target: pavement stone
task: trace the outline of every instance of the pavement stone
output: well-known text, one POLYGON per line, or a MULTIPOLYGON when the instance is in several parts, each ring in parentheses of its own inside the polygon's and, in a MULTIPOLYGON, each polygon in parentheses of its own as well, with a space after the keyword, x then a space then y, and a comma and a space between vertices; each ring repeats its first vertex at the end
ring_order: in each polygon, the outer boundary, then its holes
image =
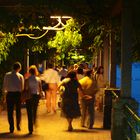
POLYGON ((58 108, 56 113, 55 114, 53 113, 48 114, 47 111, 46 107, 45 100, 41 100, 39 104, 37 123, 37 124, 34 129, 35 129, 32 135, 28 135, 27 120, 26 108, 22 108, 22 114, 21 131, 19 131, 15 130, 13 134, 10 134, 9 131, 9 127, 7 119, 7 115, 6 111, 2 111, 0 114, 0 140, 13 140, 11 139, 18 140, 111 140, 111 135, 110 130, 105 130, 101 127, 103 126, 102 121, 102 113, 100 113, 96 111, 95 116, 95 122, 94 129, 89 130, 89 129, 81 127, 80 126, 80 118, 76 119, 74 119, 73 124, 74 129, 72 132, 68 132, 67 129, 67 122, 65 118, 61 117, 60 113, 60 109, 58 108))

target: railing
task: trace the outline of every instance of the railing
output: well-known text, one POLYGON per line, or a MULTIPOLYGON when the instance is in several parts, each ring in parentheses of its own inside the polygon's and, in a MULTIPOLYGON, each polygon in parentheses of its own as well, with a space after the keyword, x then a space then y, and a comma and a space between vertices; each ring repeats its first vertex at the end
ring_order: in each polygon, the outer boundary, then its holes
MULTIPOLYGON (((124 110, 123 108, 124 112, 124 130, 123 128, 125 135, 125 140, 140 140, 140 118, 137 114, 136 111, 134 111, 133 107, 127 104, 124 104, 124 110)), ((112 94, 112 98, 117 99, 119 99, 119 97, 116 92, 112 90, 111 92, 112 94)))
POLYGON ((111 92, 114 98, 116 99, 120 98, 119 97, 115 91, 114 93, 113 89, 111 92))
POLYGON ((108 88, 104 90, 103 105, 103 128, 106 129, 111 129, 111 123, 112 109, 112 101, 115 99, 119 98, 120 94, 120 90, 118 89, 112 88, 108 88))
POLYGON ((125 123, 126 123, 125 135, 127 140, 139 140, 140 138, 140 119, 138 115, 131 109, 133 108, 128 105, 126 103, 124 106, 125 123))

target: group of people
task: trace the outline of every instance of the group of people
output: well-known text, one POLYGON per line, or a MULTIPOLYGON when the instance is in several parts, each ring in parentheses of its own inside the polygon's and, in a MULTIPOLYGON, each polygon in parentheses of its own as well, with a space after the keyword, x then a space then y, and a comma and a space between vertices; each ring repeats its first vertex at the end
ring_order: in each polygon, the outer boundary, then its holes
POLYGON ((81 126, 83 127, 87 127, 88 129, 92 129, 94 124, 94 112, 95 104, 97 105, 98 109, 98 110, 102 111, 103 105, 103 92, 101 89, 105 87, 105 84, 103 76, 103 68, 101 65, 97 70, 97 71, 94 70, 89 68, 87 63, 86 62, 85 66, 76 64, 72 67, 70 69, 66 78, 63 79, 60 83, 58 88, 61 88, 59 87, 63 86, 65 90, 63 91, 62 98, 62 115, 65 116, 68 122, 68 131, 72 131, 73 129, 72 123, 73 119, 81 116, 81 126))
POLYGON ((40 94, 42 90, 41 84, 41 80, 38 77, 38 71, 36 66, 34 65, 30 66, 29 70, 29 74, 28 77, 24 78, 24 77, 21 73, 20 75, 20 71, 22 67, 20 62, 15 62, 13 65, 13 70, 5 74, 4 78, 3 87, 3 91, 6 95, 7 110, 9 126, 10 133, 13 133, 14 131, 14 116, 13 118, 14 107, 16 110, 16 124, 17 130, 21 130, 20 126, 21 118, 21 101, 26 102, 27 113, 28 119, 28 124, 29 134, 32 134, 33 130, 33 125, 35 124, 36 120, 37 109, 40 97, 40 94), (30 92, 30 97, 25 99, 21 98, 22 96, 25 97, 21 94, 25 94, 24 90, 25 91, 27 92, 28 89, 30 92))
MULTIPOLYGON (((9 126, 10 133, 14 133, 14 116, 13 118, 14 106, 16 110, 16 127, 20 132, 21 112, 21 103, 24 102, 26 103, 27 114, 28 120, 28 126, 29 134, 32 134, 34 126, 36 123, 37 110, 40 97, 40 95, 42 92, 42 80, 47 84, 47 88, 45 90, 46 103, 47 113, 52 113, 50 112, 56 113, 57 103, 57 94, 59 93, 59 89, 63 86, 64 90, 61 96, 62 100, 61 111, 62 109, 62 115, 67 119, 68 123, 68 131, 72 131, 73 129, 72 123, 73 119, 81 116, 81 127, 87 127, 92 130, 94 122, 94 107, 96 99, 101 98, 96 95, 98 90, 95 82, 97 79, 103 80, 103 77, 99 79, 98 69, 97 74, 93 73, 93 70, 89 69, 87 63, 85 66, 81 65, 75 65, 66 71, 65 67, 58 71, 54 68, 52 64, 48 64, 47 69, 40 75, 37 68, 35 65, 30 65, 27 76, 20 75, 21 66, 20 62, 14 63, 12 71, 5 74, 4 78, 3 87, 3 91, 6 95, 7 110, 9 126), (27 90, 31 93, 30 97, 25 99, 22 98, 23 94, 28 91, 27 90), (87 118, 88 116, 88 121, 86 122, 87 118)), ((99 73, 103 74, 102 67, 100 67, 99 73)), ((102 87, 105 86, 102 82, 102 87)), ((99 105, 100 108, 100 102, 99 105)))

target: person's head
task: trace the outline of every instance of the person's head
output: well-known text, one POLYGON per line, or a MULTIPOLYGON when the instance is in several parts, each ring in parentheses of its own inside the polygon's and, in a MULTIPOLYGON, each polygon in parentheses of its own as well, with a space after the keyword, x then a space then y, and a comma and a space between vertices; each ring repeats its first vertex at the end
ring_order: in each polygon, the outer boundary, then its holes
POLYGON ((13 70, 18 71, 20 71, 22 67, 20 62, 15 62, 13 65, 13 70))
POLYGON ((74 64, 74 70, 77 70, 79 66, 77 65, 79 64, 74 64))
POLYGON ((92 73, 92 70, 87 70, 85 74, 85 76, 86 76, 90 77, 92 73))
POLYGON ((97 70, 97 74, 103 74, 104 69, 103 66, 99 66, 97 70))
POLYGON ((31 65, 29 68, 29 73, 32 75, 36 75, 36 77, 39 73, 36 66, 35 65, 31 65))
POLYGON ((81 63, 79 65, 80 68, 84 69, 84 65, 85 64, 81 63))
POLYGON ((84 73, 82 68, 79 67, 77 70, 77 74, 83 74, 84 73))
POLYGON ((53 68, 53 64, 51 63, 49 63, 48 66, 48 68, 53 68))
POLYGON ((88 69, 89 67, 88 63, 86 61, 84 64, 84 69, 88 69))
POLYGON ((74 65, 72 65, 68 67, 68 71, 70 71, 74 70, 74 65))
POLYGON ((66 66, 64 65, 63 64, 62 69, 66 69, 66 66))
POLYGON ((68 73, 67 77, 71 79, 76 79, 76 72, 75 71, 72 71, 68 72, 68 73))

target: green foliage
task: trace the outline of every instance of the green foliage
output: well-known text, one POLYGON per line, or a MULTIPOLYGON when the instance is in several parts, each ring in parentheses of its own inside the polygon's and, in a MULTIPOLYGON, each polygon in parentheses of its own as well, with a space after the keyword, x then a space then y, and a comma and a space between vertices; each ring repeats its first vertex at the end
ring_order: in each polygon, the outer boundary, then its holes
POLYGON ((39 40, 32 40, 34 41, 32 46, 32 50, 33 52, 37 52, 41 53, 43 50, 43 48, 44 44, 40 43, 39 40))
POLYGON ((48 42, 48 45, 51 49, 51 47, 58 48, 58 50, 63 51, 61 50, 66 51, 71 47, 74 47, 79 46, 82 40, 82 37, 80 33, 79 35, 80 27, 77 22, 76 23, 73 19, 69 19, 71 20, 68 20, 65 26, 65 30, 63 31, 58 31, 56 32, 56 36, 53 38, 48 42))
POLYGON ((82 49, 82 53, 85 57, 86 61, 91 61, 95 58, 101 49, 102 51, 103 46, 103 43, 106 37, 109 35, 110 31, 109 21, 103 22, 103 19, 96 19, 98 20, 89 21, 85 22, 83 26, 82 25, 82 30, 81 30, 83 38, 82 45, 84 47, 80 48, 82 49))
POLYGON ((98 47, 97 48, 102 46, 103 42, 102 38, 101 40, 101 35, 97 35, 94 39, 94 46, 98 47))
POLYGON ((0 40, 0 62, 4 60, 6 60, 7 57, 10 51, 10 47, 16 42, 16 38, 15 38, 14 34, 13 34, 9 32, 10 33, 5 33, 4 35, 0 40))
POLYGON ((62 59, 66 59, 65 54, 67 54, 71 52, 71 51, 76 49, 77 47, 81 45, 82 39, 82 35, 78 32, 80 31, 80 27, 78 23, 78 21, 77 23, 74 19, 70 19, 68 20, 67 21, 65 26, 65 30, 63 31, 58 31, 56 32, 56 36, 51 39, 48 43, 49 48, 57 48, 57 52, 60 57, 56 56, 58 57, 56 58, 60 60, 60 58, 62 59))

